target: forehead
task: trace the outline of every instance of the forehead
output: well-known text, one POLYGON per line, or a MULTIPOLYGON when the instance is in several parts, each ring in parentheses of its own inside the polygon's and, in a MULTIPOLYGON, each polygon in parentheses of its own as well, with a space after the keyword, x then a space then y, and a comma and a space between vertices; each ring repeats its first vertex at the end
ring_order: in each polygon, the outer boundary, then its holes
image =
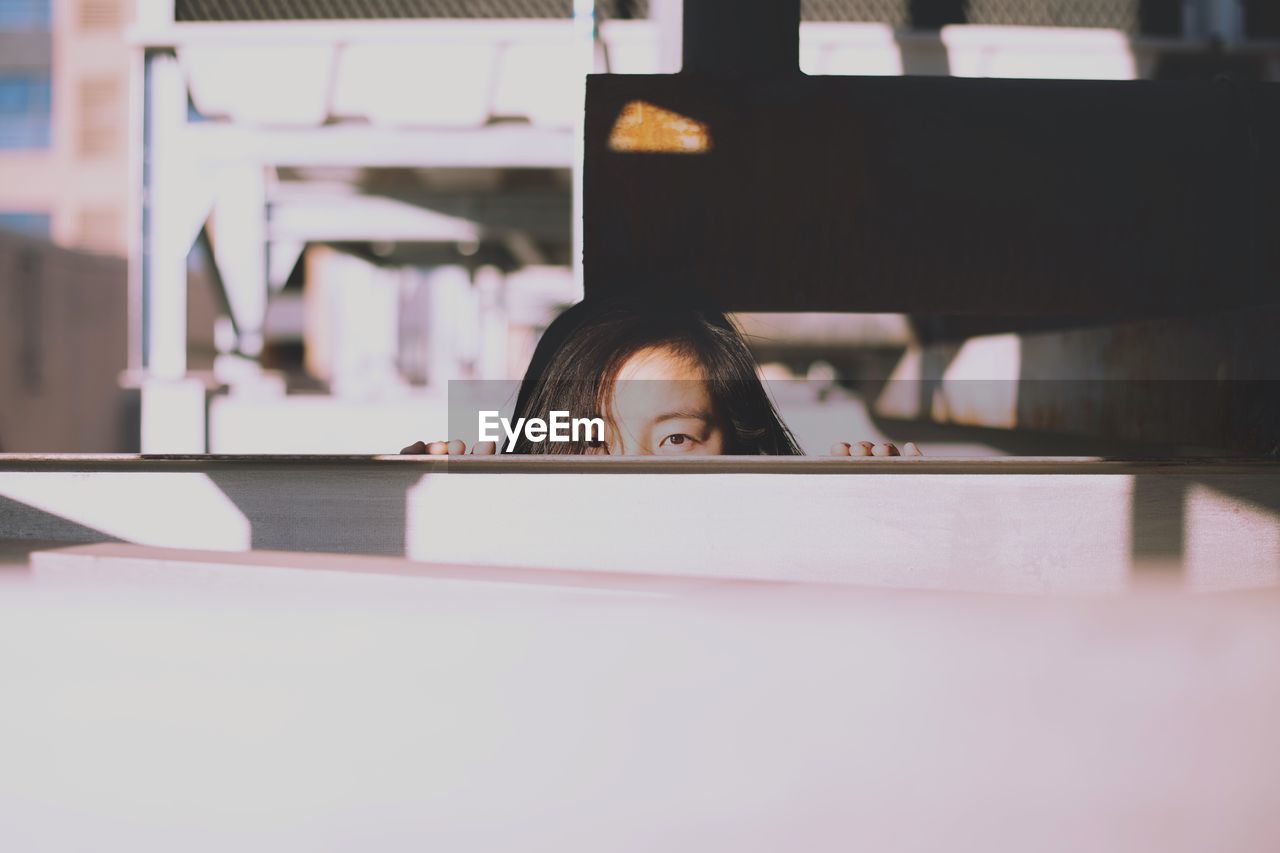
POLYGON ((617 382, 613 390, 612 408, 615 416, 624 419, 651 417, 674 412, 709 412, 712 404, 701 366, 694 360, 668 347, 651 347, 639 351, 622 364, 617 375, 617 382))
POLYGON ((704 377, 702 368, 694 359, 669 347, 647 347, 638 351, 625 361, 618 371, 617 380, 658 380, 689 381, 701 383, 704 377))

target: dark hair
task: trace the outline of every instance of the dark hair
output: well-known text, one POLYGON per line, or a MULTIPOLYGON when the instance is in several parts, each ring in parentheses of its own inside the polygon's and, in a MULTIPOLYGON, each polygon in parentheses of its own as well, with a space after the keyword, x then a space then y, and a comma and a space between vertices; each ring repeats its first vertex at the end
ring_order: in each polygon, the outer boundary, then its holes
MULTIPOLYGON (((702 367, 716 417, 725 431, 725 453, 739 455, 801 455, 797 442, 776 411, 757 375, 755 362, 739 331, 721 311, 611 300, 587 300, 569 308, 550 324, 537 346, 521 386, 515 408, 515 417, 548 419, 552 411, 570 411, 574 417, 607 417, 615 378, 626 360, 648 347, 667 346, 696 361, 702 367)), ((530 442, 523 434, 513 447, 512 453, 588 453, 591 449, 587 442, 530 442)))

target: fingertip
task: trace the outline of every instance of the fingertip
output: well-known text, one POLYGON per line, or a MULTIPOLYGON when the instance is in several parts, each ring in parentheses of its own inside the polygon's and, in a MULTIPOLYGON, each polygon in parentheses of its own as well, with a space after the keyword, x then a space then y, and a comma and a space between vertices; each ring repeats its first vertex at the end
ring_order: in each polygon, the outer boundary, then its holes
POLYGON ((914 442, 906 442, 903 447, 903 456, 913 456, 917 457, 925 455, 914 442))
POLYGON ((868 457, 873 455, 874 446, 871 442, 865 441, 861 441, 851 446, 851 450, 850 455, 857 457, 868 457))
POLYGON ((840 456, 847 457, 851 455, 850 449, 851 447, 849 443, 845 442, 836 442, 830 446, 829 456, 840 456))
POLYGON ((426 453, 429 455, 445 455, 448 451, 448 446, 446 442, 438 441, 434 441, 426 445, 426 453))
POLYGON ((472 455, 496 455, 496 442, 490 441, 483 442, 479 442, 472 448, 472 455))
POLYGON ((879 457, 888 457, 900 455, 898 450, 894 444, 886 442, 874 445, 872 452, 873 455, 879 457))
POLYGON ((408 446, 400 450, 399 455, 420 455, 426 453, 426 446, 424 442, 419 440, 408 446))
POLYGON ((464 442, 460 440, 449 440, 446 446, 448 455, 461 455, 465 454, 466 446, 464 442))

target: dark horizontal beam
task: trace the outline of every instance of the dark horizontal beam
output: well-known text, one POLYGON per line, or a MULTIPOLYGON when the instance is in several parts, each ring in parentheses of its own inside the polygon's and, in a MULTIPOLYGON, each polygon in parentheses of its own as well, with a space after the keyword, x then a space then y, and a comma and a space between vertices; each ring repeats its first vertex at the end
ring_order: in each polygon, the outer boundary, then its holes
POLYGON ((1263 304, 1280 300, 1280 168, 1280 89, 1270 84, 1043 81, 928 78, 787 77, 754 84, 695 75, 605 76, 589 78, 587 105, 584 263, 588 296, 641 293, 705 299, 735 310, 901 311, 913 313, 1146 316, 1263 304), (638 101, 703 124, 710 142, 705 153, 658 153, 610 148, 619 115, 638 101))
POLYGON ((799 30, 801 15, 801 0, 683 0, 683 72, 712 74, 727 77, 763 77, 799 73, 799 30))

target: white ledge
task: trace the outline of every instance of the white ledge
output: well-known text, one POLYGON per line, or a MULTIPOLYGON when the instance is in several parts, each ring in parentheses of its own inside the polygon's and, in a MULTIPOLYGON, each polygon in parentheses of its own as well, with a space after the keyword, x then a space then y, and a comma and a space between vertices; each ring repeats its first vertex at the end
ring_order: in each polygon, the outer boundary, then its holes
POLYGON ((1138 576, 1160 575, 1199 591, 1280 586, 1280 463, 1266 460, 1029 458, 976 459, 890 459, 727 457, 691 459, 567 457, 354 457, 78 456, 0 456, 0 539, 74 543, 116 541, 158 547, 234 552, 270 550, 382 555, 439 564, 745 580, 998 592, 1113 592, 1129 589, 1138 576))
POLYGON ((1062 456, 845 458, 825 456, 705 456, 682 458, 651 456, 604 457, 600 456, 507 455, 495 456, 358 455, 88 454, 0 454, 0 471, 154 471, 200 470, 234 467, 325 469, 337 466, 389 470, 396 466, 418 466, 429 471, 472 473, 668 473, 815 474, 1053 474, 1090 475, 1131 473, 1238 474, 1280 475, 1280 458, 1214 457, 1066 457, 1062 456))

